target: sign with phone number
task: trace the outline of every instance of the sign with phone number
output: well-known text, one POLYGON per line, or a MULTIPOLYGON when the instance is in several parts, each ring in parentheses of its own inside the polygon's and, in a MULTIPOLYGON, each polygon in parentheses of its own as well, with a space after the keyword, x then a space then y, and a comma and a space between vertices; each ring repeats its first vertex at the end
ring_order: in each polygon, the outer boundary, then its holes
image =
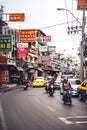
POLYGON ((0 51, 3 52, 10 52, 11 51, 11 47, 12 39, 11 35, 0 35, 0 51))

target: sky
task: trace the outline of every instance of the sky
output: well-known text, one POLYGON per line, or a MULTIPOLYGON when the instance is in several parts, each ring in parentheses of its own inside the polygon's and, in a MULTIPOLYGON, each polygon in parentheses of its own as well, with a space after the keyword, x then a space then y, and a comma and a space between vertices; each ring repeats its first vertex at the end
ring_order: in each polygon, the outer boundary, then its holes
POLYGON ((58 11, 57 8, 66 8, 71 11, 76 18, 78 17, 80 22, 82 23, 82 11, 77 10, 77 0, 0 0, 0 5, 3 5, 4 7, 4 13, 24 13, 25 15, 25 21, 23 22, 8 22, 8 26, 13 28, 20 29, 41 29, 47 36, 51 36, 51 43, 50 41, 49 45, 55 45, 56 47, 56 52, 64 52, 74 54, 72 55, 77 54, 77 50, 79 46, 81 39, 81 32, 80 32, 77 34, 68 34, 67 31, 67 27, 69 26, 71 26, 69 27, 78 25, 79 27, 79 24, 69 11, 58 11), (75 22, 70 22, 73 21, 75 22))

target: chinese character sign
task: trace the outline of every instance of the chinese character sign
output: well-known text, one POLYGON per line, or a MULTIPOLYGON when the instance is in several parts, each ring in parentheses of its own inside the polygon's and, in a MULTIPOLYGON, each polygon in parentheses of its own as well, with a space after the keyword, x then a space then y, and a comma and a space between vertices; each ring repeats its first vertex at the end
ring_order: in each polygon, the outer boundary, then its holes
POLYGON ((11 22, 17 21, 15 22, 20 21, 24 21, 24 13, 18 13, 14 14, 9 14, 9 21, 13 21, 11 22))
POLYGON ((12 48, 11 43, 12 43, 12 39, 11 35, 0 35, 0 51, 3 52, 10 52, 12 48))
POLYGON ((28 57, 28 43, 18 43, 17 46, 17 53, 16 57, 20 59, 20 58, 24 58, 27 59, 28 57))
POLYGON ((20 30, 19 31, 19 42, 36 42, 36 30, 34 29, 27 29, 23 30, 24 29, 20 30))
POLYGON ((83 10, 83 9, 87 10, 87 0, 78 0, 77 7, 78 9, 83 10))

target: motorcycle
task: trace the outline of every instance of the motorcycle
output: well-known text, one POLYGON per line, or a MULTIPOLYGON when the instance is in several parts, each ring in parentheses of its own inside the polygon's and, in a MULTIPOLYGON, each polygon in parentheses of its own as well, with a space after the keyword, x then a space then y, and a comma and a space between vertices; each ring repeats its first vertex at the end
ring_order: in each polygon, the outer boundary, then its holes
POLYGON ((72 95, 71 90, 66 90, 65 92, 64 90, 63 99, 63 103, 65 104, 70 103, 68 104, 72 105, 72 95))
POLYGON ((28 83, 26 83, 25 85, 24 83, 23 89, 26 90, 28 89, 28 83))
POLYGON ((54 92, 54 86, 52 84, 49 88, 49 95, 52 96, 53 96, 54 92))
POLYGON ((50 85, 49 81, 46 81, 45 85, 45 89, 48 94, 49 91, 49 83, 50 85))

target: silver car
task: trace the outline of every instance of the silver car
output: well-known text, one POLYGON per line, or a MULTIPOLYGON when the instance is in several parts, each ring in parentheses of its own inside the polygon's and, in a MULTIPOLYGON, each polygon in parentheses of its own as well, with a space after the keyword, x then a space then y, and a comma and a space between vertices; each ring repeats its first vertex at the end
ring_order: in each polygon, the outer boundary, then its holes
POLYGON ((78 85, 82 84, 81 83, 80 79, 73 78, 69 78, 68 81, 71 85, 72 91, 72 96, 78 96, 78 88, 77 90, 78 85))
POLYGON ((55 81, 54 83, 55 89, 58 89, 59 91, 61 82, 61 76, 58 76, 55 81))

